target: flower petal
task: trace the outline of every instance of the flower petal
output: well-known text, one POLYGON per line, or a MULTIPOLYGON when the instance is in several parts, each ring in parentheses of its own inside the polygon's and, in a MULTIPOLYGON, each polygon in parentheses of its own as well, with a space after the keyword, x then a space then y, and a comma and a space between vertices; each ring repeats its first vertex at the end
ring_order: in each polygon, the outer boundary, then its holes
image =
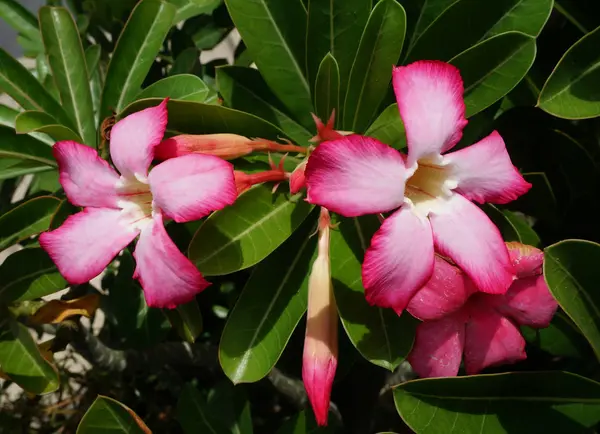
POLYGON ((180 252, 166 232, 161 215, 156 212, 152 223, 148 224, 142 231, 134 253, 136 261, 136 267, 134 277, 138 279, 144 291, 146 301, 149 307, 170 308, 191 301, 200 292, 210 285, 202 276, 195 266, 180 252))
POLYGON ((504 302, 497 307, 500 312, 511 317, 520 325, 527 325, 532 327, 543 328, 549 326, 550 322, 558 307, 557 303, 550 293, 543 276, 535 276, 522 278, 515 281, 506 294, 502 297, 504 302))
POLYGON ((532 246, 523 244, 516 242, 508 242, 506 245, 509 252, 510 259, 513 266, 514 267, 518 277, 536 276, 542 274, 542 269, 544 257, 544 253, 540 250, 532 246))
POLYGON ((401 206, 404 200, 404 186, 406 174, 403 158, 399 152, 374 139, 357 135, 352 135, 336 140, 324 142, 318 146, 309 158, 305 172, 309 202, 320 205, 345 216, 350 217, 389 211, 401 206))
POLYGON ((462 138, 462 129, 466 126, 463 82, 457 68, 444 62, 424 60, 415 62, 406 66, 393 68, 393 85, 398 105, 399 111, 405 127, 409 151, 408 160, 408 167, 412 167, 414 163, 423 157, 436 156, 453 147, 462 138))
POLYGON ((407 359, 416 373, 421 377, 445 377, 456 376, 459 370, 463 351, 465 335, 465 319, 463 313, 460 311, 434 321, 425 321, 417 326, 414 345, 407 359))
POLYGON ((481 210, 459 194, 453 194, 445 203, 443 207, 437 207, 429 216, 432 227, 434 240, 437 250, 442 254, 452 259, 473 281, 476 287, 481 291, 494 294, 504 294, 514 279, 514 269, 510 263, 507 249, 497 228, 481 210))
POLYGON ((470 294, 477 290, 473 286, 469 278, 457 267, 451 264, 440 256, 435 255, 435 262, 433 274, 428 282, 415 295, 411 300, 407 308, 410 314, 419 319, 424 320, 433 320, 438 319, 458 310, 463 306, 470 294))
POLYGON ((525 341, 521 335, 519 329, 510 320, 491 309, 482 308, 478 305, 474 305, 470 310, 470 319, 466 326, 465 349, 465 367, 467 375, 473 375, 490 366, 513 363, 526 358, 525 347, 525 341))
POLYGON ((99 157, 97 151, 87 146, 71 141, 62 141, 56 143, 53 148, 53 153, 58 163, 60 182, 69 201, 74 205, 83 207, 87 206, 117 208, 117 197, 116 186, 119 180, 119 175, 111 168, 107 162, 99 157))
POLYGON ((40 244, 48 253, 65 279, 72 284, 81 284, 87 282, 100 274, 117 254, 127 246, 137 236, 138 231, 127 224, 121 211, 107 208, 85 208, 84 210, 67 218, 63 225, 53 231, 42 233, 39 239, 40 244))
POLYGON ((149 166, 153 159, 154 149, 162 140, 167 126, 167 98, 157 106, 148 108, 125 117, 114 125, 110 132, 110 150, 112 161, 123 176, 127 178, 136 178, 142 181, 146 179, 149 166))
POLYGON ((215 156, 192 154, 167 160, 152 169, 148 178, 154 202, 163 212, 167 216, 178 222, 185 222, 199 219, 211 213, 234 203, 237 197, 233 168, 231 164, 215 156))
POLYGON ((367 249, 362 267, 362 278, 365 289, 365 297, 370 304, 382 307, 391 307, 399 314, 404 310, 413 296, 429 279, 433 271, 434 261, 433 241, 430 226, 426 219, 422 219, 415 215, 408 206, 404 206, 389 217, 385 219, 381 227, 372 238, 370 247, 367 249))
POLYGON ((456 191, 460 193, 468 199, 481 203, 491 202, 489 203, 503 204, 513 201, 525 193, 531 188, 531 184, 526 181, 512 164, 503 140, 498 132, 493 131, 490 135, 473 145, 444 156, 444 160, 452 171, 452 176, 458 184, 456 191))

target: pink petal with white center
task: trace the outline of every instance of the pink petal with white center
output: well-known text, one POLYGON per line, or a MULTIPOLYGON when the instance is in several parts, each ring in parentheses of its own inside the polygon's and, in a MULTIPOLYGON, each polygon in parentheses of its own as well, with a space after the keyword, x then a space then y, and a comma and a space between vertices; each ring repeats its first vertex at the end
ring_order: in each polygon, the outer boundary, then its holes
POLYGON ((399 314, 404 310, 415 293, 428 281, 432 274, 434 265, 434 254, 431 227, 426 219, 422 219, 413 213, 407 205, 402 208, 384 220, 383 224, 373 237, 370 245, 366 252, 362 267, 362 279, 365 290, 366 299, 370 304, 382 307, 391 307, 399 314))
POLYGON ((453 260, 473 281, 476 287, 481 291, 493 294, 501 294, 505 293, 515 277, 514 269, 509 260, 508 252, 504 242, 498 230, 481 209, 467 200, 459 194, 453 194, 441 207, 437 207, 429 216, 432 227, 434 239, 437 251, 453 260))
POLYGON ((530 245, 526 245, 516 242, 508 242, 506 244, 509 254, 511 262, 519 278, 523 277, 540 275, 542 273, 542 269, 544 257, 544 252, 530 245))
POLYGON ((99 157, 97 151, 87 146, 71 141, 60 141, 53 146, 53 153, 58 163, 60 182, 69 201, 74 205, 83 207, 87 206, 117 208, 117 199, 116 186, 119 180, 119 175, 111 168, 107 162, 99 157))
POLYGON ((465 337, 465 319, 463 313, 460 311, 434 321, 426 321, 417 326, 413 348, 407 358, 413 369, 420 377, 450 377, 458 374, 463 352, 465 337))
POLYGON ((464 358, 466 374, 471 375, 476 374, 485 368, 491 366, 514 363, 518 361, 526 359, 525 346, 525 341, 516 325, 507 318, 491 309, 485 309, 475 303, 470 309, 470 319, 467 323, 466 330, 464 358))
POLYGON ((67 218, 63 225, 53 231, 42 233, 39 238, 41 247, 46 250, 60 272, 70 284, 81 284, 87 282, 100 274, 118 253, 126 247, 137 236, 138 231, 127 224, 121 211, 107 208, 85 208, 84 210, 67 218))
POLYGON ((404 200, 404 186, 406 178, 406 172, 403 159, 399 152, 372 138, 356 135, 352 135, 340 139, 321 143, 310 156, 306 167, 305 174, 308 191, 308 201, 345 216, 350 217, 389 211, 401 206, 404 200))
POLYGON ((136 267, 134 277, 140 281, 148 306, 162 308, 172 308, 190 301, 199 293, 210 285, 202 276, 195 266, 182 254, 169 237, 164 227, 162 216, 156 212, 152 222, 142 229, 134 254, 136 261, 136 267))
POLYGON ((154 203, 161 209, 164 214, 177 222, 185 222, 199 219, 211 213, 234 203, 237 197, 235 180, 232 165, 226 161, 214 156, 197 154, 191 154, 184 156, 170 159, 165 161, 153 168, 148 177, 154 203))
POLYGON ((466 126, 463 81, 457 68, 445 62, 424 60, 404 66, 393 68, 393 85, 398 105, 399 111, 405 127, 409 151, 408 158, 408 167, 412 167, 415 162, 424 157, 434 157, 453 147, 462 138, 462 130, 466 126))
POLYGON ((468 199, 481 203, 505 204, 514 200, 525 193, 531 188, 531 184, 526 181, 512 164, 503 140, 498 132, 493 131, 490 135, 473 145, 444 156, 444 162, 448 164, 453 178, 459 183, 456 190, 468 199))
POLYGON ((114 125, 110 132, 110 152, 112 161, 116 167, 125 178, 136 178, 143 181, 146 179, 149 166, 153 159, 155 147, 162 141, 167 125, 167 99, 157 106, 148 108, 125 117, 114 125))
POLYGON ((439 256, 435 254, 435 262, 433 274, 427 283, 411 299, 407 309, 412 316, 422 320, 433 320, 438 319, 458 310, 463 306, 470 294, 476 291, 469 279, 460 269, 439 256))
POLYGON ((519 324, 539 328, 543 328, 548 326, 558 307, 557 301, 553 298, 545 282, 544 278, 541 274, 540 276, 527 277, 516 280, 503 297, 503 302, 496 308, 502 313, 512 318, 519 324))

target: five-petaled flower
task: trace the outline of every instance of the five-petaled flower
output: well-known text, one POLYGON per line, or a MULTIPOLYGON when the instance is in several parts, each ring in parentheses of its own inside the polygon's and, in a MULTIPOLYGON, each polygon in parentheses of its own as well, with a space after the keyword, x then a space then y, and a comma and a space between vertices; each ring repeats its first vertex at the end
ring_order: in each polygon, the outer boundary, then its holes
POLYGON ((110 132, 110 152, 112 160, 120 175, 91 148, 72 141, 62 141, 54 145, 53 152, 58 163, 61 184, 69 201, 77 206, 84 207, 83 211, 71 216, 56 230, 41 234, 40 243, 56 264, 62 275, 72 284, 82 284, 100 274, 113 258, 139 235, 134 255, 136 262, 135 276, 140 282, 149 306, 171 308, 188 301, 209 285, 196 268, 178 249, 169 237, 162 221, 166 217, 179 223, 199 219, 234 202, 237 196, 232 164, 214 156, 194 154, 171 159, 158 165, 148 172, 154 155, 154 148, 162 140, 167 124, 167 99, 161 104, 130 115, 115 124, 110 132))
POLYGON ((408 156, 372 138, 354 135, 321 143, 310 156, 305 172, 309 202, 323 206, 346 217, 395 211, 387 218, 372 239, 365 255, 362 272, 366 298, 371 304, 393 308, 400 314, 414 295, 429 279, 434 269, 434 248, 457 263, 483 292, 501 294, 512 284, 515 272, 500 233, 480 208, 470 202, 505 204, 528 191, 531 185, 525 181, 511 162, 501 136, 495 131, 474 145, 451 153, 445 153, 458 143, 466 123, 462 80, 457 68, 440 61, 420 61, 393 70, 393 85, 407 137, 408 156))
POLYGON ((558 306, 549 291, 542 274, 543 252, 533 247, 515 243, 507 243, 511 261, 515 268, 518 277, 505 294, 495 295, 478 292, 474 284, 462 271, 439 256, 435 260, 435 270, 431 279, 412 299, 407 308, 412 315, 424 321, 417 328, 414 346, 408 359, 416 373, 422 377, 457 376, 463 354, 466 374, 475 374, 489 366, 516 362, 526 358, 525 343, 517 325, 525 325, 536 328, 543 328, 548 326, 558 306))

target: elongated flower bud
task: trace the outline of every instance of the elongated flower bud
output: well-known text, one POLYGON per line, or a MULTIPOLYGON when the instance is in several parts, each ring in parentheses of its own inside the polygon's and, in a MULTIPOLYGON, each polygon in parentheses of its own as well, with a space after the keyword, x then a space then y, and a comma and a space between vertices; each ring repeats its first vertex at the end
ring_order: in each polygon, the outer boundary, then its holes
POLYGON ((325 208, 321 208, 319 226, 318 255, 312 266, 308 287, 308 303, 306 333, 304 346, 302 376, 306 391, 314 412, 318 425, 322 426, 327 424, 331 390, 337 366, 338 351, 337 320, 337 309, 332 288, 329 255, 329 240, 330 222, 329 213, 325 208))
POLYGON ((297 166, 291 174, 289 179, 290 193, 295 194, 305 187, 306 183, 304 171, 305 172, 307 161, 305 160, 297 166))
POLYGON ((216 156, 228 160, 238 158, 249 154, 253 151, 252 140, 243 136, 232 134, 206 134, 204 135, 178 135, 165 140, 158 145, 154 150, 156 159, 163 160, 193 153, 198 153, 216 156))
POLYGON ((277 184, 288 179, 289 174, 279 169, 275 169, 271 170, 250 174, 240 171, 234 171, 235 181, 238 195, 249 189, 254 185, 266 182, 276 182, 277 184))

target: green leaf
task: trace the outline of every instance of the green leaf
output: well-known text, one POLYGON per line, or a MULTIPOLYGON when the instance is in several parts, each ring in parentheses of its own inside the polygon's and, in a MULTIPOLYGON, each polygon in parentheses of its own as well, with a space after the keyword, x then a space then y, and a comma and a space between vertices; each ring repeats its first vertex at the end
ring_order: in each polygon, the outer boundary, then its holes
POLYGON ((190 302, 180 305, 175 309, 165 309, 164 312, 174 328, 182 339, 190 343, 194 343, 203 330, 203 321, 200 309, 196 300, 195 299, 190 302))
POLYGON ((468 118, 490 106, 507 94, 523 79, 533 63, 536 55, 536 47, 535 38, 518 32, 507 32, 486 40, 474 46, 455 57, 449 62, 459 68, 465 87, 465 93, 466 117, 468 118))
POLYGON ((282 193, 272 193, 272 187, 268 185, 259 185, 242 194, 233 205, 214 213, 206 219, 194 236, 189 246, 189 257, 204 275, 223 275, 244 269, 256 264, 269 255, 291 235, 307 216, 312 208, 299 194, 290 197, 282 193))
POLYGON ((42 196, 30 200, 19 205, 0 216, 0 251, 9 246, 29 237, 40 233, 48 229, 52 216, 60 204, 60 200, 55 197, 49 196, 42 196))
POLYGON ((158 81, 149 86, 137 95, 136 99, 155 98, 162 98, 169 97, 173 100, 180 100, 200 102, 204 102, 209 93, 209 87, 198 77, 191 74, 181 74, 168 77, 158 81))
POLYGON ((15 124, 15 131, 19 134, 26 134, 34 132, 44 133, 51 137, 56 141, 67 140, 71 140, 82 144, 82 138, 75 132, 68 127, 60 124, 50 115, 46 113, 38 111, 26 111, 21 113, 16 117, 15 124))
POLYGON ((521 331, 527 342, 538 347, 542 350, 556 356, 580 358, 588 357, 590 350, 589 345, 578 329, 568 318, 564 313, 560 312, 555 314, 549 327, 541 329, 535 329, 521 325, 521 331))
POLYGON ((174 24, 200 14, 209 14, 221 4, 223 0, 169 0, 167 1, 176 7, 176 13, 174 19, 174 24))
POLYGON ((567 433, 571 434, 591 432, 590 428, 600 421, 600 384, 588 379, 571 373, 555 371, 551 372, 527 372, 448 378, 427 379, 410 381, 397 386, 394 391, 394 398, 399 415, 415 433, 487 433, 491 434, 567 433))
MULTIPOLYGON (((14 130, 16 126, 15 122, 17 117, 21 112, 15 109, 2 105, 0 105, 0 125, 9 127, 14 130)), ((45 134, 39 133, 31 133, 29 135, 46 144, 52 146, 56 142, 51 138, 45 134)))
POLYGON ((289 136, 292 140, 300 145, 306 145, 312 136, 310 132, 291 118, 282 104, 269 88, 258 70, 251 68, 235 66, 218 68, 216 74, 217 86, 221 95, 228 106, 253 114, 265 120, 278 127, 289 136))
POLYGON ((37 19, 28 9, 15 0, 0 0, 0 18, 10 25, 20 34, 25 36, 32 41, 40 40, 40 36, 37 19))
POLYGON ((8 159, 4 158, 0 160, 0 180, 8 179, 29 174, 44 172, 46 172, 53 169, 53 167, 34 161, 25 161, 18 159, 8 159))
POLYGON ((72 126, 69 118, 58 102, 48 93, 40 82, 19 62, 12 57, 4 50, 0 48, 0 87, 20 105, 27 110, 39 110, 50 114, 55 117, 63 124, 68 126, 72 126))
POLYGON ((88 72, 85 56, 77 27, 69 11, 61 7, 42 7, 39 12, 41 32, 53 77, 58 88, 62 105, 74 123, 77 131, 85 144, 92 147, 96 146, 96 133, 92 100, 88 79, 88 72))
POLYGON ((99 395, 84 415, 77 429, 77 434, 105 434, 109 432, 117 434, 151 434, 151 432, 142 420, 132 410, 121 403, 109 397, 99 395))
POLYGON ((271 0, 225 0, 226 5, 233 21, 263 77, 271 89, 304 127, 310 127, 313 123, 310 113, 313 112, 309 83, 304 74, 307 18, 306 12, 300 0, 275 1, 271 0))
POLYGON ((216 417, 227 425, 230 434, 253 434, 252 419, 250 409, 250 403, 245 392, 244 386, 239 385, 235 386, 228 380, 221 380, 214 388, 210 390, 207 401, 209 411, 216 417))
POLYGON ((502 210, 491 204, 486 204, 484 208, 485 212, 500 230, 505 241, 516 241, 521 243, 538 247, 540 244, 540 240, 538 236, 525 219, 525 218, 512 211, 506 210, 502 210))
POLYGON ((365 133, 366 136, 372 137, 396 149, 402 149, 407 146, 404 126, 399 114, 398 105, 395 103, 386 108, 370 126, 365 133))
POLYGON ((31 300, 52 294, 65 288, 67 283, 58 271, 54 263, 43 249, 39 248, 28 248, 16 252, 10 255, 0 266, 0 301, 5 303, 26 301, 31 300))
MULTIPOLYGON (((243 135, 249 137, 260 137, 274 140, 286 136, 283 132, 273 125, 251 114, 216 105, 185 101, 168 101, 168 118, 167 132, 172 135, 181 134, 198 134, 229 133, 243 135)), ((121 118, 127 115, 145 108, 157 105, 163 100, 153 98, 137 101, 126 108, 120 116, 121 118)))
POLYGON ((364 358, 374 364, 392 371, 402 362, 412 347, 417 321, 406 313, 399 317, 392 309, 384 309, 369 305, 365 299, 361 276, 361 269, 364 253, 373 235, 380 226, 378 219, 374 216, 360 218, 342 219, 338 230, 331 231, 331 269, 336 301, 342 323, 350 340, 364 358))
POLYGON ((329 52, 323 59, 319 67, 315 85, 315 91, 314 95, 315 101, 315 108, 317 116, 323 120, 329 119, 334 109, 337 110, 339 114, 340 78, 339 68, 335 58, 329 52))
POLYGON ((447 9, 460 0, 406 0, 402 3, 407 13, 407 40, 411 42, 408 46, 407 53, 410 53, 414 45, 435 20, 441 16, 447 9))
POLYGON ((56 167, 56 162, 53 156, 51 147, 33 137, 26 135, 18 135, 13 128, 0 127, 0 157, 17 158, 56 167))
POLYGON ((600 88, 597 84, 600 80, 600 53, 597 49, 600 39, 600 26, 575 43, 563 56, 544 85, 539 98, 538 105, 541 109, 555 116, 570 119, 582 119, 600 116, 600 88))
POLYGON ((524 33, 534 37, 538 35, 548 18, 552 8, 552 0, 499 0, 492 2, 482 2, 478 0, 461 0, 454 3, 449 7, 420 35, 407 55, 407 63, 421 59, 441 60, 446 61, 479 42, 492 36, 509 31, 515 31, 524 33))
POLYGON ((312 260, 316 251, 316 237, 310 237, 315 228, 315 218, 309 218, 289 239, 256 267, 246 284, 224 328, 219 347, 219 358, 223 371, 235 383, 258 381, 267 375, 276 363, 307 307, 308 278, 312 260))
POLYGON ((406 27, 406 15, 402 6, 394 0, 381 0, 376 5, 370 15, 362 36, 350 74, 343 112, 343 128, 358 133, 365 131, 373 119, 388 89, 392 74, 392 65, 396 65, 402 50, 406 27))
POLYGON ((552 294, 564 311, 573 321, 577 325, 591 345, 596 355, 600 360, 600 294, 597 290, 597 284, 600 278, 600 271, 597 265, 600 260, 600 245, 592 242, 580 240, 564 240, 546 248, 545 252, 544 271, 545 280, 552 294))
POLYGON ((184 433, 189 434, 207 433, 214 434, 229 434, 231 433, 225 425, 224 421, 217 419, 209 409, 204 396, 191 384, 186 384, 183 388, 177 404, 177 419, 180 423, 184 433))
POLYGON ((0 369, 10 377, 16 383, 28 392, 36 394, 45 394, 57 390, 60 384, 58 372, 41 354, 27 327, 13 320, 6 313, 2 313, 3 318, 0 322, 0 369))
POLYGON ((93 79, 94 73, 97 69, 101 58, 102 50, 100 45, 96 44, 97 45, 92 45, 88 47, 85 51, 85 57, 88 74, 90 79, 93 79))
MULTIPOLYGON (((308 5, 307 44, 306 56, 307 70, 311 85, 314 85, 320 66, 321 61, 329 52, 337 62, 339 73, 340 101, 344 100, 351 68, 354 61, 360 40, 362 34, 371 10, 371 0, 311 0, 308 5)), ((318 98, 318 92, 313 96, 318 98)))
POLYGON ((155 0, 144 0, 139 2, 132 12, 117 42, 116 47, 109 64, 101 104, 101 117, 109 115, 112 110, 119 112, 123 110, 127 104, 131 102, 140 91, 141 86, 156 57, 173 22, 176 10, 173 5, 155 0))

